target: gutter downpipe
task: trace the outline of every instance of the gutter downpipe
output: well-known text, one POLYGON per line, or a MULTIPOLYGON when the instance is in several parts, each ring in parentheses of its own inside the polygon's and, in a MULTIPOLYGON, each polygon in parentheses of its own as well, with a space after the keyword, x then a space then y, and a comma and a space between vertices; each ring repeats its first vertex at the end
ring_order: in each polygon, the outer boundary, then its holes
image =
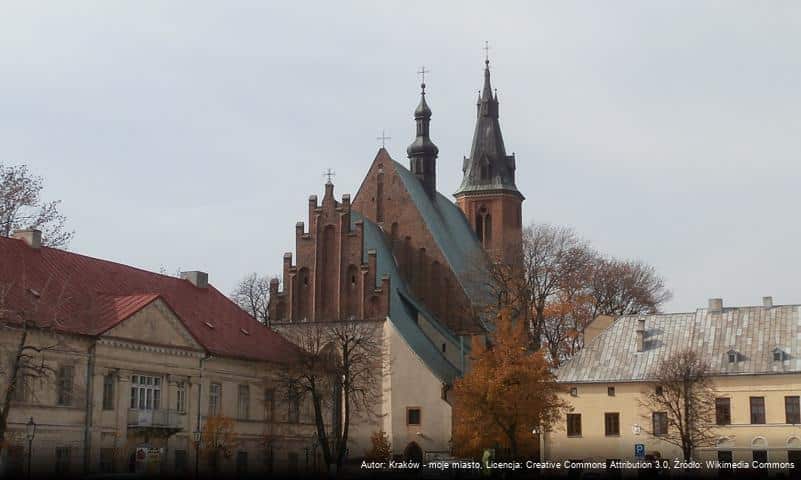
POLYGON ((88 355, 86 373, 86 391, 85 414, 84 435, 83 468, 84 474, 90 474, 91 446, 91 430, 93 423, 93 387, 95 364, 95 359, 96 339, 93 339, 88 351, 88 355))
POLYGON ((213 357, 207 352, 204 357, 200 359, 199 370, 199 376, 197 400, 197 412, 196 429, 197 436, 195 450, 195 480, 199 480, 199 452, 202 433, 201 424, 201 398, 202 388, 203 370, 204 362, 212 358, 213 357))

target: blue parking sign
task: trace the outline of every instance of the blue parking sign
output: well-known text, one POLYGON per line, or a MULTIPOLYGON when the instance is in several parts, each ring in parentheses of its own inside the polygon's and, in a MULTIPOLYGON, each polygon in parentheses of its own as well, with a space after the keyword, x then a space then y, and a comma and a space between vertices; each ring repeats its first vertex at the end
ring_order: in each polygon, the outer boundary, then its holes
POLYGON ((634 454, 636 458, 643 458, 645 455, 645 445, 643 444, 635 444, 634 447, 634 454))

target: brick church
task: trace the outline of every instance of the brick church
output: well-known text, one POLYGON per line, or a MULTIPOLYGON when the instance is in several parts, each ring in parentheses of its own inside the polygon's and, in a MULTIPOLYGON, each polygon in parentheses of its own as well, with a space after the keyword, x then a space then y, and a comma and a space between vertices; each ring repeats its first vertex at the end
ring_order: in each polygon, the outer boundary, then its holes
POLYGON ((409 448, 428 453, 445 453, 450 449, 451 429, 450 386, 463 373, 469 352, 470 336, 486 333, 481 311, 493 300, 485 285, 487 260, 514 261, 521 248, 521 208, 524 198, 515 185, 515 155, 507 155, 499 123, 499 101, 490 84, 489 60, 485 61, 483 88, 478 98, 476 125, 468 158, 464 158, 461 184, 452 199, 436 191, 438 149, 430 135, 431 110, 426 100, 425 83, 421 84, 420 102, 414 112, 416 136, 407 149, 408 167, 392 159, 386 149, 380 148, 353 200, 348 193, 337 199, 329 179, 321 200, 314 194, 308 200, 308 223, 296 223, 296 254, 284 253, 282 289, 277 279, 270 284, 270 319, 279 330, 308 322, 374 322, 380 326, 391 365, 383 380, 381 416, 353 430, 351 456, 361 456, 369 446, 369 434, 382 428, 389 435, 395 453, 409 452, 409 448))

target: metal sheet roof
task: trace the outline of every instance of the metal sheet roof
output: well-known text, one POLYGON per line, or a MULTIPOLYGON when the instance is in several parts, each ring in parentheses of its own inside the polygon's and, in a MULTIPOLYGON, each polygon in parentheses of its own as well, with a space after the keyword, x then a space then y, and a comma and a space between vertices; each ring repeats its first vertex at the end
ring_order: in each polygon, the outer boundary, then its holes
POLYGON ((715 313, 703 308, 693 313, 664 314, 620 317, 558 370, 559 382, 572 383, 641 381, 653 378, 660 362, 675 352, 691 348, 700 353, 709 363, 713 373, 720 375, 741 375, 795 373, 801 372, 801 305, 785 305, 768 307, 746 307, 726 308, 715 313), (636 331, 638 318, 645 318, 644 348, 642 352, 636 352, 636 331), (782 351, 783 360, 775 362, 773 352, 777 348, 782 351), (731 349, 737 353, 737 361, 729 362, 728 353, 731 349))
MULTIPOLYGON (((352 218, 353 223, 361 219, 364 223, 365 263, 367 259, 367 250, 374 249, 376 253, 377 274, 379 278, 388 275, 390 279, 390 320, 410 347, 437 377, 448 383, 460 375, 459 369, 448 361, 438 348, 424 333, 418 325, 416 320, 418 311, 428 317, 433 323, 437 321, 419 305, 408 300, 411 296, 408 288, 398 271, 391 250, 378 226, 354 212, 352 218)), ((442 325, 437 326, 444 329, 442 325)))
POLYGON ((486 279, 486 267, 483 261, 485 257, 484 251, 462 212, 457 205, 438 192, 432 198, 427 194, 419 181, 408 169, 398 162, 393 161, 406 189, 436 242, 463 288, 473 303, 484 305, 490 301, 489 292, 479 279, 486 279))

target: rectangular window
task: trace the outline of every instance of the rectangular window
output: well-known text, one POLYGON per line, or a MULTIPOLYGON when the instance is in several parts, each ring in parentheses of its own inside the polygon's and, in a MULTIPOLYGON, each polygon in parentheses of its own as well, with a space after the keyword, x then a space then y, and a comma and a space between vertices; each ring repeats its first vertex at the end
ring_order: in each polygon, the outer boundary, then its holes
POLYGON ((176 410, 180 413, 186 413, 186 382, 178 382, 177 385, 176 406, 176 410))
POLYGON ((73 390, 74 368, 72 365, 63 365, 59 367, 57 374, 57 405, 68 406, 72 405, 73 397, 73 390))
POLYGON ((653 431, 653 435, 656 436, 666 435, 668 432, 668 418, 666 412, 654 412, 652 415, 653 431))
POLYGON ((70 455, 70 447, 56 447, 55 464, 55 473, 60 474, 65 474, 69 473, 71 460, 70 455))
POLYGON ((581 414, 567 414, 567 435, 570 437, 576 437, 581 436, 582 432, 581 421, 581 414))
POLYGON ((611 386, 607 388, 607 392, 608 396, 615 396, 615 387, 611 386))
POLYGON ((421 408, 407 408, 407 425, 412 426, 417 426, 421 424, 421 408))
POLYGON ((732 466, 733 458, 732 451, 726 451, 722 450, 717 452, 717 457, 720 464, 720 470, 731 470, 732 466))
POLYGON ((211 417, 220 414, 221 388, 221 384, 217 383, 211 383, 209 389, 209 406, 208 413, 211 417))
POLYGON ((100 463, 99 467, 101 473, 114 473, 114 466, 113 462, 114 456, 114 448, 100 448, 100 463))
POLYGON ((619 413, 605 413, 605 436, 620 436, 619 419, 619 413))
POLYGON ((799 396, 785 396, 785 405, 786 423, 796 425, 801 423, 801 410, 799 400, 799 396))
POLYGON ((130 408, 141 410, 156 410, 160 408, 160 392, 161 386, 160 377, 141 375, 131 375, 131 399, 130 408))
POLYGON ((25 462, 27 457, 26 452, 26 447, 21 445, 7 445, 7 462, 3 473, 5 474, 4 478, 23 478, 25 471, 25 462))
POLYGON ((288 399, 288 410, 287 421, 290 423, 299 423, 300 413, 300 396, 298 392, 292 391, 288 399))
POLYGON ((239 475, 246 474, 248 465, 248 451, 238 451, 236 458, 236 473, 239 475))
POLYGON ((249 419, 250 394, 250 390, 248 385, 239 385, 238 392, 238 419, 249 419))
POLYGON ((287 464, 288 468, 288 472, 292 477, 298 473, 299 459, 299 455, 295 452, 288 452, 288 460, 287 464))
POLYGON ((112 374, 108 374, 103 377, 103 391, 102 404, 103 410, 114 410, 114 377, 112 374))
POLYGON ((187 450, 175 450, 175 456, 174 461, 175 473, 186 473, 188 464, 187 459, 187 450))
POLYGON ((768 457, 767 455, 767 451, 765 450, 754 450, 752 454, 752 458, 754 462, 764 463, 767 462, 768 457))
POLYGON ((750 397, 750 410, 751 424, 765 424, 765 410, 764 397, 750 397))
POLYGON ((801 450, 787 450, 787 461, 794 464, 794 468, 790 470, 790 478, 801 478, 801 460, 801 450))
MULTIPOLYGON (((23 370, 24 370, 22 361, 20 361, 18 367, 16 384, 11 396, 11 400, 17 402, 26 402, 28 398, 28 390, 27 386, 28 382, 28 378, 24 375, 23 370)), ((16 354, 11 354, 9 357, 9 364, 7 372, 10 372, 13 368, 16 358, 16 354)))
POLYGON ((265 420, 271 423, 275 421, 274 416, 275 405, 274 394, 274 390, 269 388, 265 390, 264 400, 265 414, 265 420))
POLYGON ((731 425, 731 411, 730 398, 715 398, 716 418, 716 425, 731 425))

